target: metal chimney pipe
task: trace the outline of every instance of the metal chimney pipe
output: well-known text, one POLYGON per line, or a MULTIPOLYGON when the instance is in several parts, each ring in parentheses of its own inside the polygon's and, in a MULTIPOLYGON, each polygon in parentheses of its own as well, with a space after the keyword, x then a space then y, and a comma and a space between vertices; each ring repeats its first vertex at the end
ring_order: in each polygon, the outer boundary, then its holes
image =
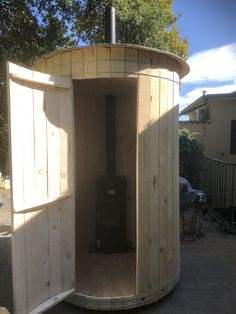
POLYGON ((110 6, 106 8, 105 15, 105 42, 107 43, 116 44, 116 12, 114 7, 112 6, 110 6))

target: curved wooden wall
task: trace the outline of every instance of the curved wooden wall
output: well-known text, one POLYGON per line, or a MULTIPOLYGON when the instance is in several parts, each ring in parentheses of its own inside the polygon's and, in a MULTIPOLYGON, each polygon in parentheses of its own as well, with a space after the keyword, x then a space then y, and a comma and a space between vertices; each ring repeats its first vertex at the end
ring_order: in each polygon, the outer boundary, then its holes
POLYGON ((71 79, 78 79, 101 78, 133 76, 137 77, 140 74, 158 76, 158 68, 168 69, 170 71, 176 72, 181 78, 187 74, 189 69, 186 63, 178 57, 172 54, 153 49, 131 45, 97 45, 99 46, 78 47, 59 50, 44 56, 39 59, 34 66, 34 70, 45 72, 49 74, 61 76, 68 76, 73 78, 71 79))
POLYGON ((39 60, 35 65, 34 69, 54 75, 67 76, 77 80, 101 78, 136 77, 138 86, 137 121, 137 154, 136 158, 137 170, 136 202, 137 206, 136 218, 137 224, 136 295, 123 298, 98 298, 75 294, 71 300, 74 304, 95 309, 122 309, 131 308, 158 300, 172 290, 177 282, 179 275, 179 212, 178 171, 179 167, 178 154, 178 113, 179 79, 188 73, 188 67, 185 62, 173 55, 155 50, 136 46, 122 45, 83 47, 58 51, 39 60))

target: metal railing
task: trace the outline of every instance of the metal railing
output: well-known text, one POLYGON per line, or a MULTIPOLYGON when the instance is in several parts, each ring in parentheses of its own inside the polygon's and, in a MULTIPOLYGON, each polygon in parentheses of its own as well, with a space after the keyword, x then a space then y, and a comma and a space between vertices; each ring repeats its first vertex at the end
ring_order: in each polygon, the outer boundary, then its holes
POLYGON ((210 213, 218 220, 222 228, 228 228, 231 232, 236 231, 236 164, 230 163, 225 162, 220 160, 204 157, 201 175, 201 185, 207 197, 210 209, 210 213))

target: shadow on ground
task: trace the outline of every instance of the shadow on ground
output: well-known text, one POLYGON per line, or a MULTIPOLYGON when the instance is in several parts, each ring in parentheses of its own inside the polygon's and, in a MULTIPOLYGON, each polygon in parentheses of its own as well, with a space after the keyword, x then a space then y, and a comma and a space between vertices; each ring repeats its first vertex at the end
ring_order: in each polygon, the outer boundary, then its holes
MULTIPOLYGON (((236 236, 226 234, 213 223, 204 222, 204 234, 195 241, 181 241, 181 274, 179 282, 174 290, 167 296, 163 299, 150 305, 135 309, 126 311, 126 313, 169 314, 236 314, 236 236)), ((0 305, 6 307, 12 314, 11 281, 11 273, 10 262, 11 258, 10 251, 10 237, 0 237, 0 305)), ((95 311, 83 309, 65 302, 61 302, 49 310, 44 313, 49 314, 85 314, 96 313, 100 314, 105 313, 122 313, 125 311, 95 311)))
POLYGON ((13 313, 13 309, 12 290, 12 279, 11 258, 11 237, 5 235, 9 235, 9 228, 3 227, 1 227, 0 234, 0 307, 5 307, 11 313, 13 313))

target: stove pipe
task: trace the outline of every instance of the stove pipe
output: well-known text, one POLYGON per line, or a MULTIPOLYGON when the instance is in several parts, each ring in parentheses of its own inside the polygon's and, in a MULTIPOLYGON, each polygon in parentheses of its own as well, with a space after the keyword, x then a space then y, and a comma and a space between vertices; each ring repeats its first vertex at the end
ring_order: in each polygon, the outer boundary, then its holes
POLYGON ((116 44, 116 12, 114 7, 112 6, 110 6, 106 8, 105 15, 105 43, 116 44))

